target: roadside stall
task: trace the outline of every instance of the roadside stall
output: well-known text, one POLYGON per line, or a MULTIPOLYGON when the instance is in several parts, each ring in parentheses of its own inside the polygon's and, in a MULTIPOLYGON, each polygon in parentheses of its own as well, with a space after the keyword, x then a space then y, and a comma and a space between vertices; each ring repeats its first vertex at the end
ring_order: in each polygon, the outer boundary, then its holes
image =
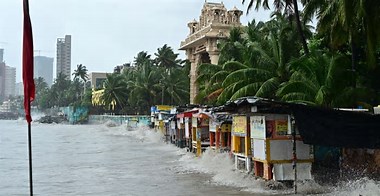
POLYGON ((202 151, 204 151, 210 145, 209 134, 209 118, 210 114, 199 110, 199 112, 192 115, 192 120, 191 124, 192 128, 192 146, 193 152, 197 152, 197 156, 200 156, 202 151))
POLYGON ((176 139, 177 122, 177 119, 174 117, 170 117, 172 118, 169 118, 168 134, 167 141, 170 141, 170 143, 174 144, 176 139))
MULTIPOLYGON (((293 152, 294 145, 293 144, 294 140, 292 132, 291 116, 286 114, 262 114, 258 113, 258 114, 250 116, 251 136, 251 140, 253 148, 252 155, 253 153, 252 159, 254 162, 254 174, 268 180, 272 179, 277 181, 294 180, 293 162, 295 158, 293 152)), ((312 146, 303 143, 298 133, 296 133, 295 140, 296 144, 297 178, 299 180, 311 179, 311 168, 313 160, 313 150, 312 146)))
POLYGON ((166 121, 167 123, 167 121, 171 115, 170 114, 171 109, 173 108, 172 106, 162 105, 151 106, 151 121, 153 124, 154 128, 156 131, 160 131, 163 135, 166 135, 165 122, 166 121))
POLYGON ((229 115, 224 113, 224 114, 218 113, 220 114, 214 113, 213 113, 209 121, 210 143, 210 147, 215 150, 223 152, 224 151, 230 151, 231 143, 231 135, 232 117, 229 115))
POLYGON ((245 162, 246 170, 250 171, 251 161, 252 159, 254 175, 269 180, 271 179, 279 181, 292 180, 299 179, 297 180, 311 179, 311 167, 314 157, 312 145, 304 144, 296 129, 292 120, 292 113, 287 104, 265 99, 253 97, 246 97, 227 104, 230 108, 235 108, 235 113, 240 114, 233 117, 232 133, 233 137, 233 152, 235 156, 236 168, 240 163, 238 162, 245 162))
POLYGON ((232 119, 232 129, 231 133, 232 137, 232 148, 231 150, 234 157, 235 163, 235 168, 238 169, 243 169, 249 172, 252 168, 251 167, 251 148, 250 135, 248 123, 248 117, 245 115, 234 115, 232 119))
POLYGON ((185 111, 176 115, 177 119, 178 123, 179 122, 178 126, 179 126, 178 130, 179 142, 180 143, 179 147, 186 147, 190 152, 192 149, 192 120, 193 114, 198 112, 198 109, 191 109, 193 110, 185 111))

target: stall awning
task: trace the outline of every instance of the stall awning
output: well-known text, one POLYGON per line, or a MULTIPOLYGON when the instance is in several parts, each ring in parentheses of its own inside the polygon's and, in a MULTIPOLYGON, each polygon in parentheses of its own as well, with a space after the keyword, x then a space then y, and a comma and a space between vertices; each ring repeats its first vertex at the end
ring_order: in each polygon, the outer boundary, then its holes
POLYGON ((295 117, 296 125, 305 144, 327 146, 353 148, 363 148, 380 149, 380 115, 376 115, 362 112, 344 111, 332 109, 313 106, 309 106, 302 104, 288 103, 254 97, 245 97, 228 103, 218 111, 238 111, 239 108, 246 107, 257 106, 257 112, 266 113, 286 113, 291 114, 295 117))
POLYGON ((290 107, 294 116, 299 131, 304 143, 309 144, 325 146, 356 148, 372 148, 370 149, 380 148, 380 115, 376 115, 360 112, 343 111, 331 109, 315 107, 297 104, 291 104, 290 107))

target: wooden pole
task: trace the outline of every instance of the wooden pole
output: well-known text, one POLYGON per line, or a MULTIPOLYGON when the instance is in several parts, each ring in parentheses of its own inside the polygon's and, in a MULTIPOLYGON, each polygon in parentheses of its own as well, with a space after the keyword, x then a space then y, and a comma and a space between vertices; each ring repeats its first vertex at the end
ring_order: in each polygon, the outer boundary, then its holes
POLYGON ((296 137, 295 122, 293 118, 292 117, 291 121, 292 141, 293 139, 293 162, 294 178, 294 193, 297 194, 297 156, 296 151, 297 153, 296 148, 296 137))
MULTIPOLYGON (((33 177, 32 173, 33 175, 32 168, 32 149, 31 132, 31 122, 28 122, 28 143, 29 159, 29 176, 30 192, 30 196, 33 196, 33 177)), ((29 106, 30 108, 30 103, 29 106)), ((29 110, 30 112, 30 109, 29 110)))

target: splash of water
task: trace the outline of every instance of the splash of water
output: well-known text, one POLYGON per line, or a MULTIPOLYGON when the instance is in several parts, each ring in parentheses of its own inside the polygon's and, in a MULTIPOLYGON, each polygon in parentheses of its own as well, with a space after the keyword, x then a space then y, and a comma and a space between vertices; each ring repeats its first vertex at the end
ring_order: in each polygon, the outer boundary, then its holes
MULTIPOLYGON (((188 152, 184 149, 179 149, 171 145, 165 145, 172 152, 179 156, 178 165, 175 169, 178 173, 186 174, 189 173, 204 173, 210 175, 211 177, 210 183, 223 186, 228 186, 240 188, 243 191, 253 193, 268 195, 291 195, 293 190, 289 188, 284 187, 281 183, 272 181, 266 181, 260 178, 254 177, 251 173, 247 173, 235 170, 233 161, 229 153, 219 153, 211 149, 208 149, 203 153, 201 157, 197 157, 192 153, 188 152), (271 190, 270 186, 283 187, 279 190, 271 190)), ((350 195, 354 196, 363 195, 380 195, 380 182, 365 178, 359 180, 346 182, 342 182, 337 186, 321 185, 313 180, 298 182, 298 193, 304 195, 336 195, 343 196, 350 195)), ((125 126, 122 125, 117 127, 106 127, 115 134, 122 135, 135 139, 136 141, 147 142, 160 146, 164 145, 164 142, 162 134, 146 127, 139 127, 132 130, 127 130, 125 126)))

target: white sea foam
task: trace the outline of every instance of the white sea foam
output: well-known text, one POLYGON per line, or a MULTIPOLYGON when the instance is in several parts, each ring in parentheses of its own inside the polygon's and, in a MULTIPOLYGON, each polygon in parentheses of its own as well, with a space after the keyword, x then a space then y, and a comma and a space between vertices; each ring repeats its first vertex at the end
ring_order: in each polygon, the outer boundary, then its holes
MULTIPOLYGON (((267 195, 290 195, 294 192, 292 188, 285 188, 284 186, 279 190, 272 190, 268 187, 273 185, 281 188, 281 183, 270 181, 266 181, 260 178, 255 177, 250 173, 243 172, 235 170, 233 161, 229 153, 218 153, 213 150, 208 149, 203 153, 201 157, 196 157, 195 154, 188 152, 184 149, 179 149, 172 145, 164 145, 164 142, 162 134, 146 127, 136 128, 131 131, 127 131, 124 126, 122 126, 111 128, 112 132, 137 139, 137 141, 153 143, 161 147, 166 146, 167 149, 179 157, 177 166, 173 168, 177 173, 184 174, 204 173, 209 175, 211 179, 208 183, 224 186, 238 187, 241 191, 267 195)), ((342 182, 337 186, 330 185, 332 186, 323 185, 323 186, 312 180, 298 182, 298 193, 302 195, 335 195, 344 196, 348 195, 357 196, 361 195, 365 196, 380 195, 380 185, 378 181, 376 181, 364 178, 356 181, 342 182)))
POLYGON ((264 180, 257 178, 250 174, 244 172, 236 171, 234 168, 234 164, 231 158, 229 153, 218 153, 211 149, 207 149, 202 155, 201 157, 195 157, 193 153, 188 153, 181 157, 180 162, 184 170, 189 171, 206 173, 211 175, 211 183, 224 186, 229 186, 241 188, 241 190, 256 193, 268 194, 272 194, 276 192, 267 188, 264 180))
POLYGON ((358 195, 367 196, 379 196, 380 194, 380 183, 379 181, 375 181, 371 179, 366 178, 362 178, 357 180, 345 182, 340 182, 339 185, 335 187, 333 191, 330 195, 349 196, 360 196, 358 195))

